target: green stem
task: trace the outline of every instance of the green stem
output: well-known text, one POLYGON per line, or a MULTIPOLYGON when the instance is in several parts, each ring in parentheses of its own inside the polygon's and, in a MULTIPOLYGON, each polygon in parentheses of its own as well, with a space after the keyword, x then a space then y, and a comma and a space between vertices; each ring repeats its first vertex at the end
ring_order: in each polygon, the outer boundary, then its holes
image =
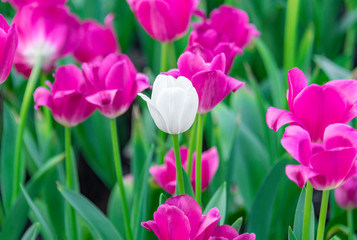
POLYGON ((325 225, 327 213, 328 207, 329 194, 329 190, 324 190, 323 192, 321 204, 320 211, 319 221, 318 225, 317 238, 315 239, 319 240, 323 240, 324 236, 325 225))
POLYGON ((176 62, 176 58, 175 47, 174 42, 170 42, 169 44, 168 42, 168 55, 170 66, 169 64, 169 69, 174 68, 175 68, 177 63, 176 62))
MULTIPOLYGON (((65 153, 66 159, 65 163, 66 167, 66 184, 68 188, 73 190, 74 189, 74 185, 72 169, 71 147, 71 131, 70 127, 65 127, 65 153)), ((78 239, 78 235, 77 228, 75 211, 72 206, 68 205, 69 213, 69 222, 71 238, 75 240, 78 239)))
MULTIPOLYGON (((344 54, 348 60, 346 61, 345 66, 347 69, 351 70, 353 66, 354 54, 355 47, 356 33, 356 25, 354 24, 348 30, 346 34, 346 36, 344 48, 344 54)), ((346 1, 347 8, 349 13, 355 9, 355 5, 357 5, 354 1, 346 1)))
POLYGON ((184 183, 182 169, 182 165, 180 153, 180 148, 178 140, 178 135, 174 134, 172 134, 172 138, 173 142, 175 156, 176 170, 176 177, 177 183, 178 195, 182 195, 185 194, 184 183))
POLYGON ((14 164, 13 185, 11 203, 14 203, 16 199, 19 192, 20 184, 23 184, 21 177, 25 170, 25 164, 22 163, 21 154, 22 151, 23 137, 24 130, 27 119, 28 110, 31 102, 32 102, 32 96, 41 72, 42 62, 40 58, 36 63, 31 72, 31 74, 28 80, 24 95, 23 100, 20 111, 19 122, 16 138, 15 149, 14 164))
POLYGON ((164 72, 168 70, 168 47, 169 47, 168 43, 161 43, 161 59, 160 68, 160 72, 164 72))
POLYGON ((188 165, 188 167, 187 172, 190 179, 192 172, 192 161, 194 149, 195 140, 197 128, 197 119, 196 119, 193 124, 193 126, 190 132, 189 146, 188 157, 188 161, 187 159, 188 165))
POLYGON ((195 182, 196 200, 200 205, 201 203, 201 191, 202 187, 201 182, 201 161, 202 147, 203 127, 203 114, 198 114, 198 118, 197 133, 196 138, 197 136, 196 143, 196 159, 195 178, 196 176, 195 182))
MULTIPOLYGON (((46 132, 47 136, 51 136, 50 135, 52 131, 52 116, 50 110, 47 108, 42 108, 46 126, 46 132)), ((42 72, 41 75, 41 86, 45 87, 46 85, 45 81, 46 83, 47 76, 46 74, 42 72)))
POLYGON ((348 239, 350 240, 354 240, 354 230, 353 215, 353 211, 354 210, 351 209, 347 210, 347 222, 349 230, 349 235, 348 239))
POLYGON ((299 4, 300 0, 288 0, 286 14, 285 26, 284 43, 284 67, 285 73, 287 73, 289 69, 293 68, 294 66, 294 62, 296 59, 296 52, 297 46, 296 48, 297 36, 297 24, 298 20, 299 4))
POLYGON ((311 211, 312 207, 313 188, 309 181, 308 183, 307 181, 305 196, 304 211, 303 230, 302 240, 309 240, 310 230, 311 211))
POLYGON ((126 199, 123 178, 121 159, 119 151, 119 143, 118 139, 116 121, 115 119, 111 119, 111 130, 114 160, 116 177, 117 177, 117 183, 118 183, 120 199, 123 210, 124 219, 124 223, 126 232, 126 239, 131 240, 133 239, 132 231, 130 225, 130 220, 129 216, 128 205, 126 199))

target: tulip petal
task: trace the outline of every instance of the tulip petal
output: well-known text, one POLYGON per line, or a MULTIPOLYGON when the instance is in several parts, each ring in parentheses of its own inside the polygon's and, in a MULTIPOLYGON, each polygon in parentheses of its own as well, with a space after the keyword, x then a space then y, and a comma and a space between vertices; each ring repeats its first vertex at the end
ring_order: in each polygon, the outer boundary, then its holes
POLYGON ((107 90, 99 91, 94 94, 87 96, 86 99, 89 102, 95 105, 100 108, 103 108, 112 105, 115 97, 118 90, 116 89, 112 90, 107 90))
POLYGON ((153 84, 153 88, 151 98, 152 102, 156 105, 158 97, 163 90, 169 87, 173 87, 174 86, 176 81, 175 77, 168 75, 163 75, 161 74, 156 77, 154 82, 153 84))
MULTIPOLYGON (((202 57, 198 55, 194 54, 190 52, 184 52, 179 58, 177 63, 180 73, 184 76, 192 81, 192 77, 198 72, 206 70, 208 70, 208 64, 206 64, 202 57)), ((215 64, 218 65, 218 64, 219 63, 215 64)))
POLYGON ((203 219, 197 233, 195 240, 204 240, 209 238, 216 227, 217 223, 219 222, 221 218, 219 215, 219 211, 217 208, 213 208, 206 214, 208 215, 203 215, 203 219))
POLYGON ((256 239, 256 235, 253 233, 245 233, 241 235, 240 235, 237 237, 232 240, 254 240, 256 239))
MULTIPOLYGON (((11 25, 11 26, 8 31, 4 46, 2 46, 3 50, 4 51, 0 51, 0 83, 4 82, 7 78, 9 74, 10 73, 18 43, 18 39, 17 32, 15 26, 16 25, 11 25)), ((6 27, 4 30, 6 31, 6 27)), ((0 23, 2 26, 3 24, 0 23)), ((2 18, 1 14, 0 15, 2 18)), ((1 25, 0 28, 1 30, 1 25)))
POLYGON ((222 226, 217 226, 214 230, 213 234, 212 232, 212 237, 217 237, 216 238, 217 239, 221 238, 220 237, 224 239, 224 238, 228 239, 232 239, 238 236, 238 232, 232 226, 226 225, 220 225, 222 226))
POLYGON ((148 88, 152 88, 152 86, 150 85, 148 77, 146 75, 141 73, 137 73, 136 77, 137 91, 137 92, 141 92, 147 89, 148 88))
POLYGON ((83 75, 80 69, 76 66, 72 64, 61 67, 59 68, 58 68, 55 75, 56 81, 54 82, 52 91, 54 92, 70 90, 80 90, 81 84, 82 86, 85 81, 83 75))
POLYGON ((300 165, 287 165, 285 169, 286 174, 289 179, 294 182, 298 185, 298 187, 302 188, 310 178, 315 176, 318 174, 308 167, 300 165))
POLYGON ((347 147, 353 147, 357 148, 357 131, 353 128, 352 127, 345 124, 337 123, 335 124, 330 125, 325 129, 324 136, 324 142, 323 140, 326 149, 329 150, 336 148, 347 147))
POLYGON ((51 94, 49 90, 43 87, 38 87, 35 91, 33 95, 34 96, 35 108, 37 111, 40 107, 41 106, 45 106, 51 109, 51 105, 50 96, 51 94))
POLYGON ((273 107, 269 107, 267 111, 266 117, 266 121, 269 128, 275 131, 276 131, 281 127, 286 124, 291 123, 302 125, 297 117, 292 113, 288 111, 279 109, 273 107))
POLYGON ((305 166, 309 166, 309 162, 311 155, 311 139, 309 133, 305 130, 299 126, 294 125, 296 126, 290 126, 285 129, 285 132, 281 140, 281 142, 282 146, 286 149, 289 154, 301 164, 305 166))
POLYGON ((299 93, 306 87, 307 87, 307 80, 304 74, 300 69, 296 67, 288 71, 288 78, 289 88, 287 94, 288 101, 289 105, 289 109, 293 112, 293 106, 294 100, 299 93))

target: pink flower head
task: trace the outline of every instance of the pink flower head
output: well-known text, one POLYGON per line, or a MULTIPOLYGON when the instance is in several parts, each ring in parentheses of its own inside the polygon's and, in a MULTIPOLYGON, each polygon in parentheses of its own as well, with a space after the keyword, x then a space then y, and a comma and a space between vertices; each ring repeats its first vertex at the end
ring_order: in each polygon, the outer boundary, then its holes
POLYGON ((222 226, 217 226, 213 232, 211 238, 210 236, 209 240, 255 240, 256 237, 254 233, 248 234, 250 233, 246 233, 239 235, 238 233, 232 226, 226 225, 220 225, 222 226))
POLYGON ((67 7, 60 5, 43 5, 31 4, 23 7, 18 11, 14 18, 14 22, 17 27, 19 38, 19 44, 16 52, 14 61, 16 69, 25 76, 28 77, 32 68, 40 58, 42 61, 42 69, 46 72, 50 72, 54 67, 56 60, 67 54, 71 53, 77 46, 82 36, 79 22, 76 17, 70 14, 67 7))
POLYGON ((66 0, 2 0, 2 2, 9 2, 15 9, 19 9, 24 6, 27 5, 34 3, 36 3, 40 5, 50 5, 61 4, 65 4, 66 0))
POLYGON ((154 221, 151 220, 146 222, 142 222, 142 226, 155 233, 159 240, 208 240, 220 219, 218 208, 212 208, 206 215, 202 215, 202 210, 198 203, 191 197, 187 195, 177 195, 166 200, 165 204, 160 205, 154 215, 154 221))
POLYGON ((229 72, 235 56, 242 53, 242 49, 248 45, 254 37, 258 37, 260 34, 256 29, 254 25, 249 24, 249 17, 245 11, 226 5, 221 5, 220 7, 212 11, 210 15, 210 19, 206 19, 201 23, 194 25, 194 30, 190 36, 187 51, 193 52, 200 55, 207 62, 211 62, 215 56, 221 53, 225 54, 227 61, 225 72, 229 72))
POLYGON ((357 173, 357 163, 356 159, 357 151, 357 131, 348 125, 337 123, 330 125, 325 129, 322 142, 320 143, 313 143, 309 133, 304 129, 297 125, 287 127, 281 141, 282 145, 291 155, 295 159, 301 164, 299 165, 287 165, 286 169, 286 173, 289 179, 295 182, 301 189, 308 180, 316 190, 322 190, 333 189, 343 184, 352 176, 357 173))
POLYGON ((355 174, 347 181, 341 186, 335 189, 335 197, 336 201, 341 208, 348 209, 353 209, 357 208, 357 174, 355 174))
POLYGON ((148 79, 144 74, 138 73, 129 58, 123 54, 109 54, 103 61, 99 61, 92 63, 84 63, 82 67, 86 80, 86 81, 92 85, 91 94, 86 97, 86 100, 96 106, 101 113, 109 118, 115 118, 126 112, 134 100, 138 93, 150 87, 148 79))
POLYGON ((18 38, 16 29, 15 25, 13 25, 9 26, 7 23, 5 18, 0 14, 0 83, 3 83, 7 78, 10 73, 14 57, 18 42, 18 38))
POLYGON ((199 1, 197 0, 182 0, 178 1, 172 0, 127 0, 128 4, 141 25, 151 37, 161 42, 170 42, 183 36, 187 31, 191 17, 197 6, 199 1))
MULTIPOLYGON (((176 187, 176 169, 174 151, 172 148, 164 157, 164 165, 150 167, 150 172, 158 184, 166 191, 171 194, 174 194, 176 187)), ((214 147, 202 153, 202 190, 206 189, 214 176, 218 168, 219 164, 219 158, 217 149, 214 147)), ((188 164, 187 160, 188 154, 188 149, 184 147, 180 148, 181 157, 181 161, 184 169, 187 170, 188 164)), ((193 158, 192 175, 190 176, 192 188, 196 187, 195 186, 195 165, 196 157, 194 153, 193 158)))
POLYGON ((93 20, 87 20, 82 23, 81 27, 84 33, 85 33, 78 47, 74 52, 75 58, 81 62, 88 62, 92 61, 97 58, 101 59, 105 57, 111 53, 116 53, 121 49, 117 43, 116 34, 114 30, 113 24, 114 14, 109 14, 105 19, 105 26, 103 26, 93 20))
POLYGON ((37 88, 34 93, 35 109, 39 109, 40 106, 47 106, 52 112, 53 116, 56 121, 65 126, 72 127, 87 119, 95 110, 95 106, 87 102, 85 98, 88 92, 88 86, 87 86, 83 75, 80 69, 74 65, 66 65, 58 68, 55 75, 54 74, 55 79, 53 87, 50 82, 46 82, 49 88, 49 90, 43 87, 37 88))
POLYGON ((268 126, 275 131, 287 123, 299 125, 309 132, 313 142, 322 140, 326 127, 334 123, 346 123, 357 116, 357 88, 357 80, 333 80, 322 86, 314 84, 307 86, 307 81, 302 71, 297 68, 293 68, 288 74, 289 88, 287 92, 287 96, 289 107, 289 111, 279 109, 272 107, 268 108, 266 117, 268 126))
POLYGON ((211 63, 206 63, 201 56, 190 52, 184 52, 179 58, 177 64, 179 69, 173 69, 166 73, 175 77, 184 76, 191 81, 197 92, 199 99, 198 113, 206 113, 211 110, 227 96, 230 92, 235 91, 244 85, 244 83, 226 75, 224 72, 226 64, 226 59, 224 54, 222 53, 214 57, 211 63))

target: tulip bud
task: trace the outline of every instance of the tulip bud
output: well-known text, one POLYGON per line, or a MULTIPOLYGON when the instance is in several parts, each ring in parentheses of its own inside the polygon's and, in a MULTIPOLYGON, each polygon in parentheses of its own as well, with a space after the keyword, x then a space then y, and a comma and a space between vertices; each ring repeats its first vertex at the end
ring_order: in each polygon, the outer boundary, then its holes
POLYGON ((185 77, 181 76, 176 79, 174 77, 165 75, 159 75, 154 81, 151 99, 144 95, 139 93, 139 95, 147 102, 150 114, 158 128, 163 131, 170 134, 178 134, 186 131, 193 125, 198 108, 198 96, 196 91, 191 82, 185 77))

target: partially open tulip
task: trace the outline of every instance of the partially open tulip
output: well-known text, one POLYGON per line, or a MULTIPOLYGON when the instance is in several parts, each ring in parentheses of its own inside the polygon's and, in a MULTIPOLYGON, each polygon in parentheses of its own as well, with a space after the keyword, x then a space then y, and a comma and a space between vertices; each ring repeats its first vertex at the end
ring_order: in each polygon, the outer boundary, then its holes
POLYGON ((127 0, 130 7, 139 22, 149 35, 153 38, 161 42, 170 42, 183 36, 187 31, 191 17, 198 4, 198 0, 182 0, 178 1, 166 0, 127 0))
POLYGON ((80 69, 74 65, 66 65, 68 66, 59 67, 56 72, 53 87, 49 81, 47 83, 49 90, 43 87, 38 87, 34 93, 35 108, 37 109, 41 106, 47 106, 52 112, 54 119, 61 124, 67 127, 75 126, 89 117, 95 110, 95 106, 86 101, 86 97, 89 91, 87 84, 80 69))
POLYGON ((178 134, 187 131, 192 125, 196 117, 198 106, 198 96, 196 91, 191 82, 186 78, 180 75, 177 79, 171 76, 164 75, 160 74, 154 81, 151 99, 144 95, 139 93, 139 94, 147 103, 149 111, 155 123, 160 130, 170 134, 178 134))
MULTIPOLYGON (((164 165, 150 167, 150 172, 158 184, 166 191, 171 194, 174 194, 176 187, 176 171, 174 151, 172 148, 164 157, 164 165)), ((219 158, 217 149, 214 147, 202 153, 202 190, 206 189, 214 176, 218 168, 219 164, 219 158)), ((188 149, 184 147, 180 148, 181 159, 182 165, 185 170, 189 167, 187 165, 188 149)), ((195 188, 195 166, 196 158, 195 160, 195 153, 193 156, 193 173, 190 177, 192 187, 195 188)))
POLYGON ((0 14, 0 84, 4 82, 7 78, 10 73, 12 66, 13 61, 18 42, 18 38, 16 29, 15 25, 13 25, 9 26, 7 23, 5 18, 0 14))
POLYGON ((231 68, 234 58, 238 53, 242 53, 242 49, 248 45, 254 37, 258 37, 260 34, 256 29, 254 25, 249 24, 249 17, 245 11, 226 5, 221 5, 220 7, 212 11, 209 19, 206 19, 201 23, 194 25, 194 31, 190 34, 189 43, 187 50, 200 55, 207 62, 211 62, 214 57, 220 53, 224 53, 227 60, 225 72, 227 73, 231 68))
POLYGON ((65 0, 1 0, 4 2, 9 2, 15 9, 19 9, 24 6, 30 4, 35 3, 44 5, 43 4, 49 5, 50 4, 54 5, 57 4, 63 4, 67 1, 65 0))
POLYGON ((220 225, 222 226, 217 226, 213 232, 211 238, 210 236, 209 240, 255 240, 256 237, 254 233, 248 234, 250 233, 246 233, 239 235, 238 233, 232 226, 226 225, 220 225))
POLYGON ((226 59, 224 53, 220 54, 213 58, 212 62, 206 63, 202 57, 190 52, 185 52, 179 57, 177 65, 178 65, 178 69, 173 69, 166 73, 175 77, 179 76, 183 76, 189 79, 196 90, 199 98, 198 113, 206 113, 213 109, 216 105, 222 101, 227 95, 233 91, 235 91, 244 85, 244 83, 226 75, 224 72, 226 64, 226 59))
POLYGON ((123 54, 109 54, 103 61, 99 61, 87 64, 83 64, 82 68, 87 82, 91 85, 90 95, 86 96, 86 100, 96 106, 102 114, 109 118, 115 118, 126 112, 134 100, 138 93, 150 87, 147 77, 143 74, 138 73, 129 58, 123 54))
POLYGON ((76 17, 70 14, 67 7, 60 5, 43 5, 31 4, 23 7, 18 11, 14 18, 14 22, 17 27, 19 38, 19 42, 14 61, 16 69, 26 77, 29 77, 32 67, 41 59, 42 61, 42 70, 49 73, 54 67, 56 60, 73 51, 78 45, 82 36, 79 22, 76 17))
POLYGON ((205 215, 202 214, 201 206, 191 197, 187 195, 177 195, 179 196, 172 197, 166 200, 165 204, 160 205, 154 215, 154 221, 143 222, 141 225, 150 231, 153 231, 159 240, 208 240, 220 219, 218 208, 213 208, 205 215))
POLYGON ((75 58, 81 62, 89 62, 99 58, 101 59, 105 57, 111 53, 117 53, 120 49, 116 38, 116 34, 114 30, 113 24, 114 14, 109 14, 105 19, 105 26, 100 25, 100 24, 93 20, 87 20, 82 23, 81 27, 84 33, 85 33, 78 47, 74 52, 75 58))
POLYGON ((353 209, 357 208, 357 174, 353 176, 341 186, 335 189, 335 199, 338 205, 342 208, 350 210, 353 209))
POLYGON ((294 68, 288 74, 289 88, 287 92, 287 96, 289 107, 289 111, 279 109, 272 107, 268 108, 266 118, 268 126, 276 132, 282 126, 289 123, 301 126, 308 131, 311 136, 312 141, 321 141, 326 127, 334 123, 346 123, 357 116, 357 95, 355 94, 357 90, 357 80, 338 80, 330 81, 326 84, 322 86, 314 84, 307 86, 307 80, 301 70, 294 68))
POLYGON ((304 129, 297 125, 287 127, 281 141, 282 145, 291 155, 295 159, 301 164, 299 165, 288 165, 286 168, 286 173, 289 179, 295 182, 301 189, 308 180, 314 188, 318 190, 328 190, 333 189, 343 184, 350 179, 353 175, 357 173, 357 161, 355 160, 357 155, 357 130, 347 125, 338 123, 330 125, 325 129, 322 141, 313 143, 309 133, 304 129))

